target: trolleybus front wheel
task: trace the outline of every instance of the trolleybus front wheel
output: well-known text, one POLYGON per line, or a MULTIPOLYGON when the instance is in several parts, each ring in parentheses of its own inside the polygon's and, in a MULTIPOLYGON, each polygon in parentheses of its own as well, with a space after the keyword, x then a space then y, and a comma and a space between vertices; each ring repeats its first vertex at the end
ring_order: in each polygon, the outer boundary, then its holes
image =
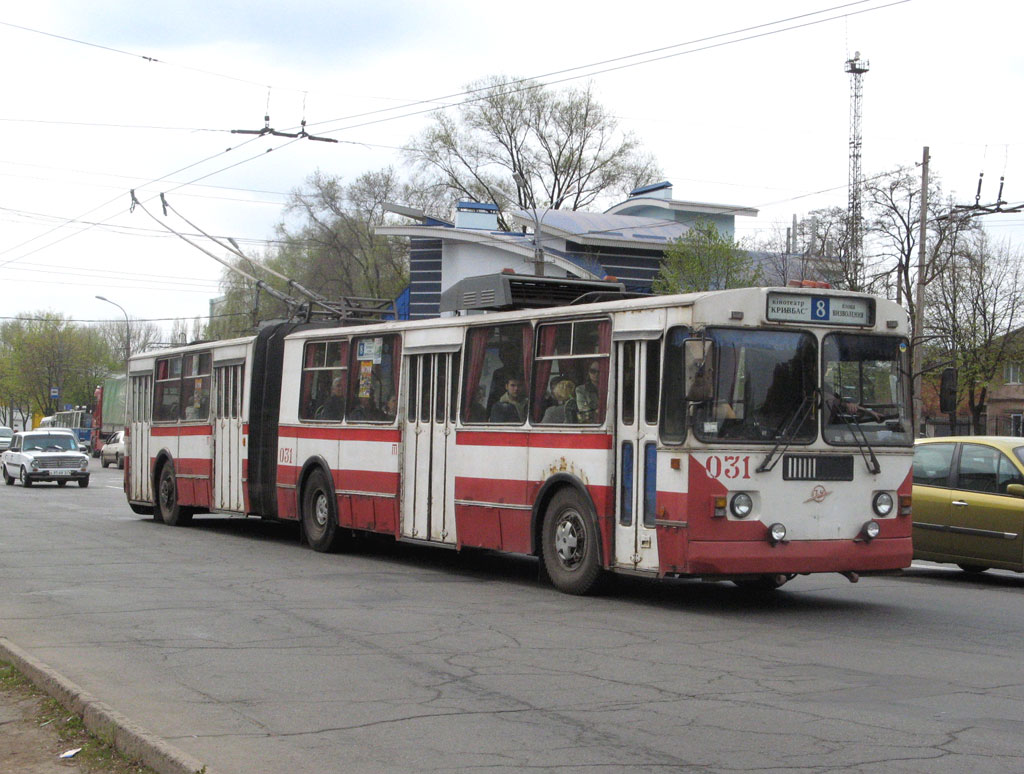
POLYGON ((328 485, 328 479, 322 471, 318 470, 310 475, 303 494, 301 520, 303 529, 310 547, 319 552, 336 552, 342 543, 342 533, 338 524, 333 486, 328 485))
POLYGON ((562 592, 578 595, 584 595, 596 590, 601 573, 597 524, 591 506, 586 500, 573 490, 563 489, 554 495, 545 513, 542 531, 542 560, 547 574, 554 586, 562 592))

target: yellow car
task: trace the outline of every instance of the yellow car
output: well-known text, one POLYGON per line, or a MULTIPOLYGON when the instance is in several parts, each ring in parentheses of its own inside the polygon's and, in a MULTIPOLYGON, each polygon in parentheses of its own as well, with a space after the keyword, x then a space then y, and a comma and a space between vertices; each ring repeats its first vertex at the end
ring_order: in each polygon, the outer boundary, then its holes
POLYGON ((960 436, 920 439, 915 444, 913 475, 913 529, 914 559, 954 563, 967 572, 981 572, 992 567, 1024 572, 1024 437, 960 436))

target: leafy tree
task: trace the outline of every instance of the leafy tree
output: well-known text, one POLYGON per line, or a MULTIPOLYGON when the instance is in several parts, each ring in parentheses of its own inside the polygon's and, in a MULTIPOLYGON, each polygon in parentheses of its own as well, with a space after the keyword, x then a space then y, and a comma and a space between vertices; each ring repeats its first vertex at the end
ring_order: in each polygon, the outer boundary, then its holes
POLYGON ((761 285, 762 276, 752 257, 731 239, 723 236, 712 221, 700 220, 681 237, 669 245, 665 252, 661 267, 651 287, 657 293, 681 293, 761 285))
POLYGON ((501 210, 500 227, 510 228, 503 211, 511 204, 520 208, 534 207, 543 202, 552 209, 584 209, 600 199, 626 193, 638 186, 652 182, 661 174, 651 156, 641 151, 640 143, 632 134, 619 132, 617 119, 596 101, 591 87, 554 91, 535 81, 520 81, 504 76, 493 76, 467 86, 474 93, 455 110, 434 113, 433 125, 412 141, 408 159, 424 174, 426 186, 448 197, 495 203, 501 210), (515 191, 515 202, 509 202, 506 192, 515 191))
POLYGON ((17 400, 31 410, 51 415, 64 404, 90 405, 96 384, 107 373, 112 354, 99 332, 89 327, 74 324, 70 319, 53 312, 42 312, 32 315, 24 315, 0 329, 10 370, 6 381, 17 400), (56 387, 60 396, 55 400, 50 398, 50 389, 56 387))

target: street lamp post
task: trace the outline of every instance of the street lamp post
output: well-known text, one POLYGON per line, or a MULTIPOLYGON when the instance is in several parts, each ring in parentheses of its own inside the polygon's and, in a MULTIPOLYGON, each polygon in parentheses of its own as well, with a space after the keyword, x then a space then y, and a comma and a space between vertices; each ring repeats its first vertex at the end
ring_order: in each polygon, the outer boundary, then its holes
POLYGON ((130 356, 130 321, 127 311, 120 305, 101 295, 94 296, 99 300, 109 303, 119 308, 124 315, 126 323, 125 348, 125 358, 126 374, 128 369, 128 363, 130 356))
MULTIPOLYGON (((125 421, 127 421, 128 415, 128 399, 130 392, 130 387, 131 383, 129 369, 130 347, 130 321, 127 311, 120 305, 101 295, 95 295, 97 299, 111 304, 119 308, 124 315, 126 324, 125 347, 125 375, 126 379, 123 392, 125 403, 125 421)), ((102 427, 97 429, 94 438, 98 438, 102 431, 102 427)), ((94 439, 94 448, 96 443, 94 439)))

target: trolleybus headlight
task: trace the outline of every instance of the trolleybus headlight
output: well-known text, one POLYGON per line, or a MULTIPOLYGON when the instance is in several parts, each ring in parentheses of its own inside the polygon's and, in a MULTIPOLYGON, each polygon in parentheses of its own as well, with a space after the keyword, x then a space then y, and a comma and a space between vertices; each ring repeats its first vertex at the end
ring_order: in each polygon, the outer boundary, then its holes
POLYGON ((742 519, 746 517, 751 513, 753 504, 750 495, 741 491, 733 496, 730 503, 730 509, 733 515, 737 518, 742 519))
POLYGON ((875 520, 870 520, 863 525, 861 532, 862 537, 867 541, 873 540, 875 538, 880 534, 880 526, 875 520))
POLYGON ((888 492, 881 491, 875 494, 872 503, 873 510, 879 516, 884 517, 889 515, 893 512, 894 503, 892 495, 888 492))
POLYGON ((773 545, 785 540, 787 532, 786 527, 780 523, 772 523, 768 529, 768 534, 769 540, 773 545))

